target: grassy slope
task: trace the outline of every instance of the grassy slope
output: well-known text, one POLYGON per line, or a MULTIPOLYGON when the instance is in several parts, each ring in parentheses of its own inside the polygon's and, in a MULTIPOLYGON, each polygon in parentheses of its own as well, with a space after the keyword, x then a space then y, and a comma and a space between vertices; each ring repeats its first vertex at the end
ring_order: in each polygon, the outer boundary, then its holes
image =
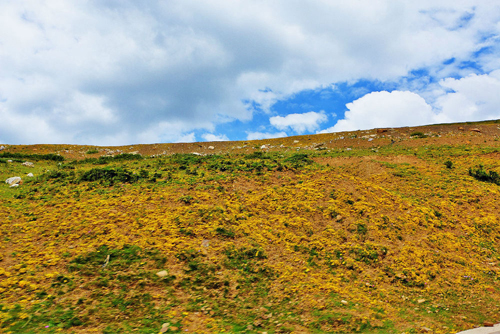
POLYGON ((36 177, 16 188, 0 187, 0 320, 2 331, 16 333, 158 333, 164 323, 169 323, 169 332, 233 332, 304 333, 313 332, 418 333, 425 327, 437 333, 451 333, 490 321, 500 322, 499 271, 499 185, 470 177, 468 170, 482 164, 485 171, 499 171, 499 127, 491 122, 465 126, 467 131, 457 130, 460 125, 397 129, 384 133, 368 132, 312 136, 241 143, 192 144, 163 144, 118 148, 101 148, 70 146, 10 146, 6 151, 40 156, 15 156, 10 164, 0 155, 0 179, 32 172, 36 177), (80 160, 86 157, 96 158, 109 150, 159 155, 147 158, 125 155, 117 158, 80 160), (46 153, 58 153, 67 158, 62 162, 42 159, 46 153), (409 138, 415 131, 429 134, 428 138, 409 138), (184 155, 193 151, 219 154, 207 156, 184 155), (36 163, 33 169, 20 165, 25 159, 36 163), (468 131, 469 127, 479 127, 482 133, 468 131), (255 149, 263 144, 272 146, 268 149, 255 149), (155 274, 166 270, 163 278, 155 274))

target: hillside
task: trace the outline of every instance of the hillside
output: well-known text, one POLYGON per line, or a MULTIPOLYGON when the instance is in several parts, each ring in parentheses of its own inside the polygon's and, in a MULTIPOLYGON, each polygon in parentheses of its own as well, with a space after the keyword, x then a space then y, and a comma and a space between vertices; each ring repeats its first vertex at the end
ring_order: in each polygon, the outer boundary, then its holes
POLYGON ((0 326, 5 333, 157 333, 162 332, 229 333, 451 333, 500 321, 500 215, 500 121, 349 132, 253 141, 140 145, 113 147, 66 145, 3 145, 0 149, 0 180, 18 176, 23 180, 14 187, 2 182, 0 197, 0 326))

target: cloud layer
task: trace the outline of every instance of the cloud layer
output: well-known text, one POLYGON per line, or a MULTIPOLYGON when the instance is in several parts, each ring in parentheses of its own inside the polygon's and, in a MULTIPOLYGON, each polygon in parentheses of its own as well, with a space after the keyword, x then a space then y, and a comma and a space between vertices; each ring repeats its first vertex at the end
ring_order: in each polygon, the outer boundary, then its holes
MULTIPOLYGON (((292 5, 286 1, 205 1, 184 0, 136 2, 126 1, 47 2, 30 0, 0 2, 0 143, 56 143, 117 144, 175 141, 209 140, 196 133, 215 133, 218 125, 237 120, 248 123, 249 133, 258 128, 252 117, 257 113, 268 113, 277 129, 299 133, 317 130, 320 122, 312 113, 301 126, 286 115, 273 115, 273 105, 307 89, 320 89, 341 81, 354 82, 361 79, 396 82, 414 70, 427 68, 439 82, 437 93, 427 87, 426 92, 412 92, 434 98, 432 112, 441 114, 435 119, 456 120, 452 108, 461 107, 459 116, 495 115, 494 106, 498 101, 491 94, 483 97, 472 89, 476 81, 489 87, 498 82, 498 75, 489 73, 499 68, 498 46, 500 7, 495 1, 453 1, 449 0, 408 2, 367 0, 339 2, 312 1, 292 5), (472 59, 488 76, 469 77, 472 67, 463 65, 472 59), (487 113, 480 113, 473 108, 488 109, 487 113)), ((389 119, 397 120, 396 107, 405 101, 417 103, 425 121, 429 111, 417 96, 404 92, 369 96, 351 103, 348 117, 337 128, 372 123, 385 114, 369 117, 372 121, 355 118, 368 111, 382 112, 389 107, 389 119), (375 103, 374 107, 366 106, 366 101, 375 103)))

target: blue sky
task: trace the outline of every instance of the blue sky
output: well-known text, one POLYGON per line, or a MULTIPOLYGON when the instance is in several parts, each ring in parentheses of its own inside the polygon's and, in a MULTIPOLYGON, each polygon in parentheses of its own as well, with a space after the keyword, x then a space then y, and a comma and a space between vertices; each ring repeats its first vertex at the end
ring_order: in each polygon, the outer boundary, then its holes
POLYGON ((19 0, 0 2, 0 144, 66 143, 101 145, 120 145, 144 143, 259 139, 296 135, 364 129, 492 119, 500 119, 500 4, 497 0, 471 1, 432 0, 412 1, 381 0, 331 1, 312 0, 307 2, 274 1, 180 0, 138 2, 128 1, 87 1, 83 2, 19 0))

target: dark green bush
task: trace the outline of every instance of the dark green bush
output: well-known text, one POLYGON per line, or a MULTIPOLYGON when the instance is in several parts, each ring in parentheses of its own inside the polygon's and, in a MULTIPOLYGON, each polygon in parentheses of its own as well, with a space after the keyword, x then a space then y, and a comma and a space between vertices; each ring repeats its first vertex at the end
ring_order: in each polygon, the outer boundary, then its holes
POLYGON ((94 168, 88 171, 87 171, 82 174, 79 180, 82 181, 90 181, 88 182, 97 181, 122 182, 127 183, 131 183, 136 182, 139 178, 139 176, 125 169, 117 168, 119 169, 105 168, 94 168))
POLYGON ((477 169, 475 169, 469 168, 469 175, 480 181, 492 183, 499 185, 500 185, 500 176, 497 172, 493 171, 489 171, 489 172, 485 171, 483 166, 479 165, 477 169))
POLYGON ((419 132, 414 132, 410 134, 410 137, 423 138, 427 138, 427 135, 423 134, 425 133, 419 132))

